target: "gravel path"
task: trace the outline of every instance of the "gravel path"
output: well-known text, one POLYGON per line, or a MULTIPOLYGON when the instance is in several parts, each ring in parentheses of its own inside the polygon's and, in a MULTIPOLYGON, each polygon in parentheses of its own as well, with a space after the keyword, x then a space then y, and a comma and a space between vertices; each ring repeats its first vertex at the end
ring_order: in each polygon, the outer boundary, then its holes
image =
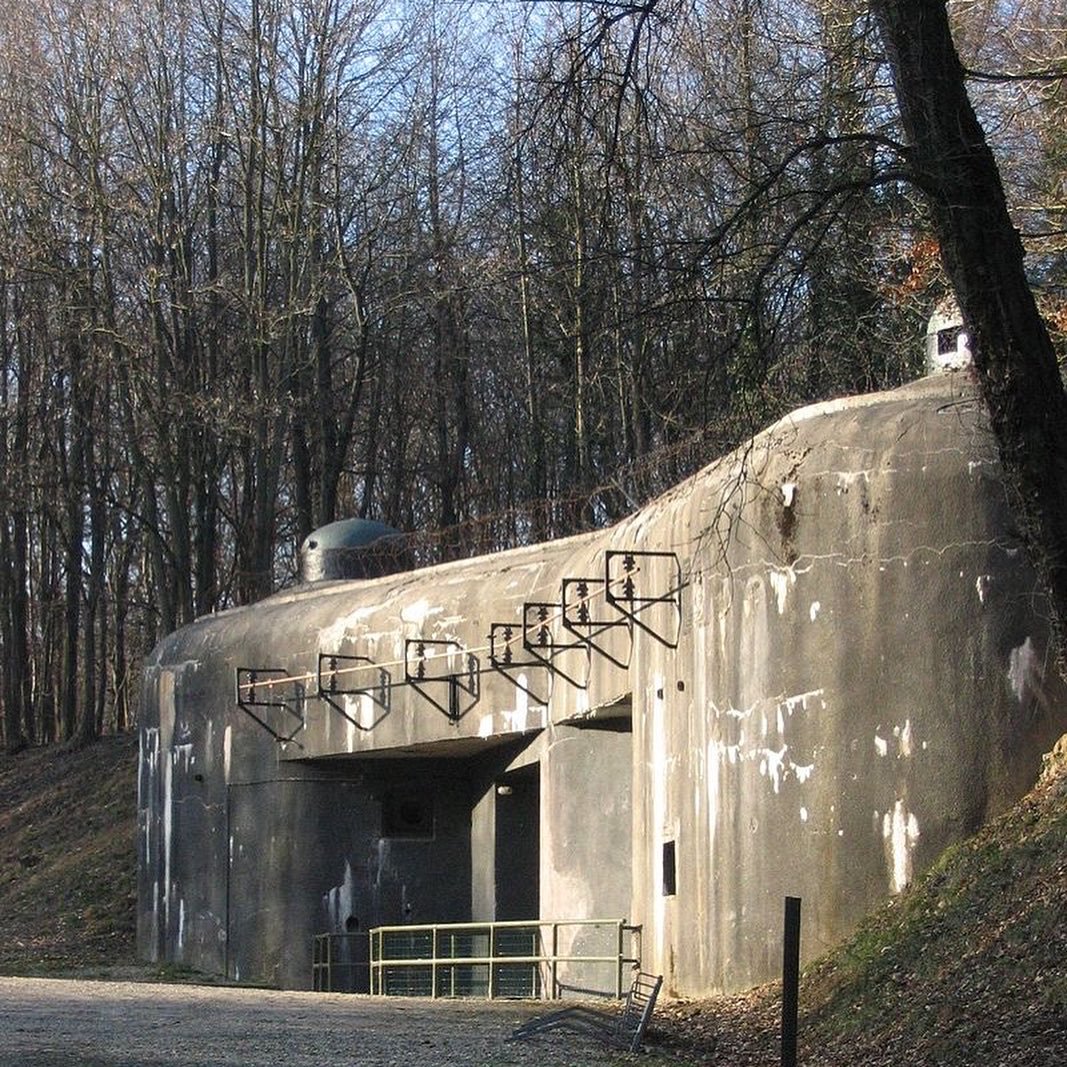
POLYGON ((548 1067, 609 1067, 647 1059, 613 1051, 578 1036, 548 1035, 524 1042, 504 1042, 514 1025, 542 1009, 531 1003, 378 999, 349 995, 273 991, 238 988, 0 977, 0 1067, 346 1067, 432 1067, 505 1067, 536 1064, 548 1067))

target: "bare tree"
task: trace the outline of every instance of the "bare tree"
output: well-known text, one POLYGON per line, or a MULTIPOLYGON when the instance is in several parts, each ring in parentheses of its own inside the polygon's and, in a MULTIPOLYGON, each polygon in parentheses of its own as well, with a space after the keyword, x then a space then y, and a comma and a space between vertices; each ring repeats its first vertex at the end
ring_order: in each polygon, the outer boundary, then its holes
POLYGON ((1016 499, 1016 510, 1032 559, 1048 591, 1054 631, 1061 661, 1067 647, 1067 401, 1052 344, 1028 283, 1022 242, 1009 214, 998 168, 971 103, 943 1, 931 0, 872 0, 892 69, 902 117, 910 144, 909 171, 927 198, 946 269, 955 290, 971 339, 982 393, 989 410, 1002 461, 1016 499))

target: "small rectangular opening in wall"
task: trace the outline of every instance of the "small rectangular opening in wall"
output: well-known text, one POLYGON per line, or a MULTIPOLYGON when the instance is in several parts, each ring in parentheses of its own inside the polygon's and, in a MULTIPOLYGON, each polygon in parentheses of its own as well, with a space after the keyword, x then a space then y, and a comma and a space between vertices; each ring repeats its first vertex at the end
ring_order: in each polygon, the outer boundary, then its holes
POLYGON ((662 883, 663 895, 671 896, 676 894, 676 855, 675 840, 664 842, 662 850, 662 883))
POLYGON ((434 835, 434 812, 432 799, 409 792, 389 792, 384 796, 382 806, 382 836, 388 838, 432 839, 434 835))

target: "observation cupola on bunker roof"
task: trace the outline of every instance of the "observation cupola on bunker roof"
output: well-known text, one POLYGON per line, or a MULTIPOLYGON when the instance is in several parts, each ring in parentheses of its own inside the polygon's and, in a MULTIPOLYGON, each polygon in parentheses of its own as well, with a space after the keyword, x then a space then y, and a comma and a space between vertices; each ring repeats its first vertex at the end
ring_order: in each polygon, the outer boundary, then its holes
POLYGON ((948 370, 959 370, 971 364, 972 358, 969 336, 965 329, 959 305, 953 296, 949 296, 939 303, 927 323, 925 361, 927 374, 948 370))
POLYGON ((348 519, 334 522, 313 531, 302 543, 299 553, 300 581, 306 583, 332 580, 361 579, 380 577, 411 568, 404 534, 390 526, 370 519, 348 519))

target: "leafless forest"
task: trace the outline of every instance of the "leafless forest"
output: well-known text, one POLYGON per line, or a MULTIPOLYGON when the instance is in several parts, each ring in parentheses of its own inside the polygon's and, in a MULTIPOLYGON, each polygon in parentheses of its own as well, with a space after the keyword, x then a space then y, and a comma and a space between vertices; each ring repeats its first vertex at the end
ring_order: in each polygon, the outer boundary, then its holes
MULTIPOLYGON (((612 521, 800 402, 892 385, 920 373, 925 317, 946 292, 937 242, 912 182, 885 56, 866 4, 825 0, 486 2, 454 0, 7 0, 0 36, 0 691, 6 747, 127 728, 136 717, 139 659, 160 635, 206 611, 254 600, 293 580, 293 549, 316 525, 357 514, 410 531, 421 563, 540 539, 612 521)), ((1054 0, 972 0, 949 4, 971 95, 997 157, 1032 284, 1055 337, 1067 329, 1067 83, 1067 11, 1054 0)))

